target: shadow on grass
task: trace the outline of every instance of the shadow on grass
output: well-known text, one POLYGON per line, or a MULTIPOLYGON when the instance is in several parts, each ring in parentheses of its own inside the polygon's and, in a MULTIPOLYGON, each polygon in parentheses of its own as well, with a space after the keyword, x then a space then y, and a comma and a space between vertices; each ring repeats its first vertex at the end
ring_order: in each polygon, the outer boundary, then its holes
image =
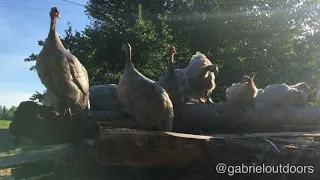
POLYGON ((8 151, 13 151, 19 148, 28 147, 32 146, 32 145, 31 141, 26 138, 22 138, 21 141, 22 142, 17 145, 14 145, 13 143, 15 138, 10 133, 8 129, 0 129, 0 157, 2 153, 3 154, 10 152, 8 151))

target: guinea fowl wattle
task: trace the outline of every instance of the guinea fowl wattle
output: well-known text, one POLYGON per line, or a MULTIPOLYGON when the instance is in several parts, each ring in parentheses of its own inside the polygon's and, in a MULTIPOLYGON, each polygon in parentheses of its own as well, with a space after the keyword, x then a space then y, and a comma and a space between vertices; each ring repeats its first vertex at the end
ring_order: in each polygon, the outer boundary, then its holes
POLYGON ((50 13, 51 22, 50 23, 50 30, 48 36, 42 49, 38 56, 36 63, 36 67, 38 75, 43 85, 53 94, 59 99, 59 113, 61 116, 61 120, 65 114, 69 114, 72 121, 72 113, 79 114, 82 118, 86 119, 87 115, 90 110, 89 93, 89 81, 87 72, 83 65, 79 61, 76 57, 67 51, 63 45, 56 31, 56 21, 60 16, 59 11, 56 7, 52 7, 50 13))

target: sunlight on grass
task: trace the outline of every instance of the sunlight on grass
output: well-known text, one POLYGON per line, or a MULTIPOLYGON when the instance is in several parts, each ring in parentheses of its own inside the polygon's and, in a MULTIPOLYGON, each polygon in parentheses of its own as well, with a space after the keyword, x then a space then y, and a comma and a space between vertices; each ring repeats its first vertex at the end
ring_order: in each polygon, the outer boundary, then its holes
POLYGON ((0 152, 0 157, 9 156, 13 156, 14 155, 22 152, 22 149, 21 148, 17 148, 17 149, 10 150, 6 152, 0 152))
POLYGON ((0 129, 8 129, 11 122, 12 121, 6 120, 0 120, 0 129))

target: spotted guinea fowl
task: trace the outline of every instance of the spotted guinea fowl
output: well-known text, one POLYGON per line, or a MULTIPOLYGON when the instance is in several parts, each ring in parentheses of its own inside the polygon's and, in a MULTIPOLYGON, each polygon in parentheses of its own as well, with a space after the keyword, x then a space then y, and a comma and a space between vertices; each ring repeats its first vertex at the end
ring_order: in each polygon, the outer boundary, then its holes
POLYGON ((66 113, 68 113, 72 121, 72 112, 78 114, 83 115, 83 118, 86 118, 90 108, 89 97, 89 81, 87 72, 83 65, 79 61, 76 57, 67 51, 63 45, 56 31, 56 20, 60 17, 58 9, 56 7, 52 7, 50 13, 51 21, 50 26, 50 30, 43 48, 39 54, 36 63, 36 67, 38 75, 43 85, 52 93, 59 99, 59 113, 63 115, 61 115, 61 120, 66 113))
POLYGON ((184 104, 185 103, 184 98, 183 92, 181 84, 176 75, 174 67, 174 55, 176 52, 176 50, 174 46, 171 46, 169 49, 169 55, 167 67, 165 74, 157 83, 166 90, 166 91, 169 95, 174 107, 180 106, 184 104))
POLYGON ((167 93, 161 86, 157 84, 152 80, 146 77, 139 72, 134 66, 131 60, 131 46, 129 43, 125 43, 122 47, 122 49, 125 53, 126 57, 125 70, 119 81, 117 89, 119 100, 125 107, 128 114, 132 116, 146 129, 152 129, 157 128, 162 131, 172 131, 172 127, 174 112, 172 103, 167 93))

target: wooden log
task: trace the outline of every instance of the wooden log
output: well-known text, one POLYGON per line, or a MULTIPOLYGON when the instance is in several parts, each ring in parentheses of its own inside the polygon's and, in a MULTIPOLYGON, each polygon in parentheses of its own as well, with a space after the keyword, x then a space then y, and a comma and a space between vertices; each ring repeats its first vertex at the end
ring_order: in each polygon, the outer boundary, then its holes
MULTIPOLYGON (((238 107, 225 103, 215 104, 215 106, 209 107, 205 104, 186 104, 181 108, 176 110, 173 126, 173 131, 176 132, 198 134, 202 132, 207 133, 233 133, 244 132, 248 133, 261 132, 305 131, 315 130, 320 131, 320 108, 316 107, 308 107, 304 108, 290 107, 286 109, 261 106, 254 107, 256 109, 238 107)), ((140 130, 144 128, 133 118, 128 117, 126 114, 114 111, 92 111, 91 115, 89 118, 90 122, 96 122, 92 124, 78 120, 70 124, 68 120, 59 121, 49 114, 50 110, 34 104, 33 102, 22 102, 18 109, 14 119, 10 126, 10 131, 13 135, 29 137, 41 144, 50 142, 57 143, 62 143, 74 141, 78 141, 78 139, 89 138, 96 130, 95 123, 102 124, 108 127, 138 129, 140 130), (53 136, 55 139, 48 141, 53 136), (67 137, 69 141, 64 141, 67 137), (29 129, 24 127, 30 126, 29 129), (70 131, 73 134, 70 136, 70 131), (40 116, 45 118, 38 118, 40 116)))
POLYGON ((181 138, 168 135, 166 132, 150 132, 127 129, 113 129, 101 127, 100 130, 100 140, 98 140, 96 144, 98 153, 97 161, 102 164, 106 165, 129 166, 150 166, 164 163, 167 165, 172 164, 170 166, 190 164, 190 161, 199 159, 201 161, 203 160, 201 152, 200 152, 204 142, 210 137, 204 136, 189 135, 188 138, 181 138), (162 155, 166 153, 166 157, 162 155), (180 158, 184 156, 187 158, 180 158))
MULTIPOLYGON (((317 148, 308 147, 297 144, 296 148, 288 146, 288 142, 278 142, 273 144, 260 137, 266 137, 266 134, 258 136, 241 136, 237 134, 206 136, 167 132, 151 132, 128 129, 115 129, 100 127, 100 140, 97 140, 95 144, 96 160, 102 165, 145 167, 190 168, 214 168, 218 163, 222 162, 228 164, 254 163, 258 164, 263 162, 276 163, 285 163, 317 165, 320 158, 320 150, 317 148), (279 148, 280 152, 275 151, 279 148)), ((294 132, 292 136, 307 136, 307 134, 300 133, 300 134, 294 132)), ((319 136, 319 132, 314 133, 308 133, 312 136, 319 136)), ((289 136, 290 132, 282 135, 289 136)))
POLYGON ((278 131, 283 129, 282 125, 320 125, 320 108, 311 106, 304 108, 293 107, 285 108, 261 106, 258 106, 254 109, 250 108, 238 107, 228 103, 221 103, 209 108, 206 104, 188 104, 177 111, 174 123, 174 130, 180 132, 204 131, 225 132, 257 132, 278 131))
MULTIPOLYGON (((190 103, 177 110, 176 109, 173 127, 173 131, 177 132, 188 133, 211 132, 215 132, 219 133, 224 132, 228 133, 241 132, 266 132, 289 131, 297 131, 320 130, 320 108, 311 106, 303 108, 294 107, 284 108, 262 106, 258 106, 254 109, 246 107, 238 107, 228 103, 223 103, 215 104, 215 106, 209 107, 205 104, 190 104, 190 103)), ((111 120, 105 119, 103 122, 108 124, 109 127, 119 127, 119 123, 125 128, 136 128, 140 126, 133 119, 129 119, 123 120, 122 118, 119 122, 115 121, 116 119, 111 120)), ((142 129, 141 127, 137 129, 142 129)))
MULTIPOLYGON (((215 106, 209 107, 205 104, 201 104, 187 104, 180 109, 176 110, 173 127, 173 132, 190 133, 209 132, 224 133, 247 132, 253 133, 256 132, 303 131, 320 131, 320 108, 311 106, 304 108, 292 107, 286 108, 288 109, 261 106, 254 109, 248 108, 237 107, 227 103, 216 104, 215 106)), ((92 111, 92 121, 99 119, 99 123, 109 127, 137 129, 143 129, 135 120, 134 118, 113 118, 115 119, 105 118, 96 118, 100 112, 92 111)), ((106 112, 107 114, 111 112, 106 112)))
POLYGON ((126 119, 130 117, 126 114, 122 112, 116 111, 91 111, 91 113, 88 119, 92 122, 107 122, 120 119, 126 119))
POLYGON ((58 145, 54 145, 39 147, 30 148, 29 150, 21 151, 22 152, 10 153, 10 152, 2 154, 0 157, 0 169, 3 168, 13 167, 19 165, 29 163, 44 161, 62 159, 66 158, 70 158, 74 152, 74 146, 70 144, 60 144, 58 145))

